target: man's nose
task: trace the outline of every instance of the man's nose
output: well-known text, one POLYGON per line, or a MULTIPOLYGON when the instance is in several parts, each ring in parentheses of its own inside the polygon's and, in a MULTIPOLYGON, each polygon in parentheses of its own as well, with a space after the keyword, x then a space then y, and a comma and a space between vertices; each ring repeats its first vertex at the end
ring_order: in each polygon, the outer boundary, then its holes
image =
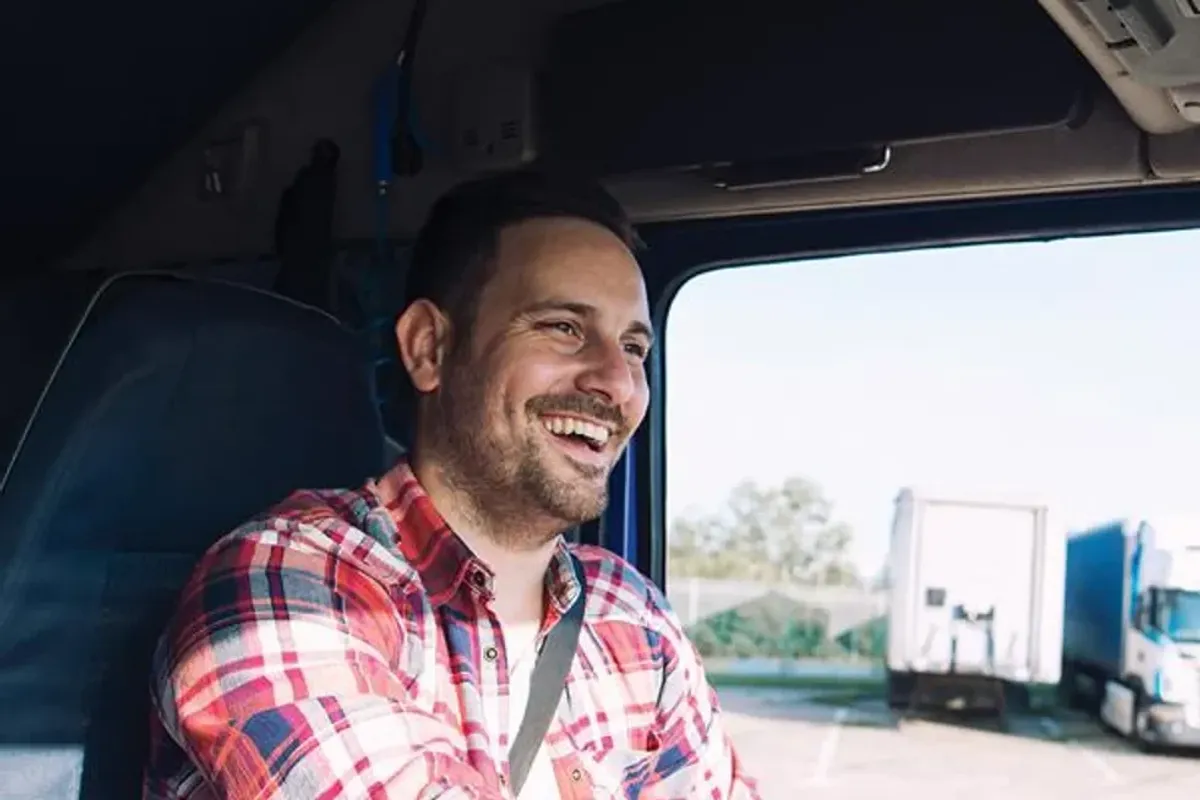
POLYGON ((640 369, 631 359, 620 342, 593 342, 588 349, 587 367, 580 375, 577 382, 580 389, 589 394, 603 397, 610 405, 622 406, 632 398, 637 389, 635 370, 640 369))

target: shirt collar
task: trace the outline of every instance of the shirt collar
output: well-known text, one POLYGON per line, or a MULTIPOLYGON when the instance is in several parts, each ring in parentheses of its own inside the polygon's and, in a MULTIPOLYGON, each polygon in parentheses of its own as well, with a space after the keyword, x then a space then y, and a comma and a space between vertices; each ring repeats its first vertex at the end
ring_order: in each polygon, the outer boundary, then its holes
MULTIPOLYGON (((485 599, 490 599, 494 574, 490 567, 474 554, 443 518, 413 472, 407 460, 401 460, 388 472, 367 487, 386 511, 395 530, 395 543, 404 559, 418 572, 431 604, 439 606, 451 601, 465 586, 485 599)), ((548 605, 557 617, 565 612, 581 590, 575 579, 568 544, 560 537, 546 575, 548 605)))

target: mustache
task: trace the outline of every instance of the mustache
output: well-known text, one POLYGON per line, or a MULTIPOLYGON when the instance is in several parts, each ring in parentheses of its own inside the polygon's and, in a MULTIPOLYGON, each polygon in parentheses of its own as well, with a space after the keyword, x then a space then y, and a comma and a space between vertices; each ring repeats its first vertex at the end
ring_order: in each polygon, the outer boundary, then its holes
POLYGON ((532 398, 527 404, 527 410, 533 415, 555 414, 575 414, 611 424, 617 428, 618 433, 624 433, 627 428, 627 421, 618 407, 605 403, 594 396, 583 394, 573 394, 569 395, 542 395, 532 398))

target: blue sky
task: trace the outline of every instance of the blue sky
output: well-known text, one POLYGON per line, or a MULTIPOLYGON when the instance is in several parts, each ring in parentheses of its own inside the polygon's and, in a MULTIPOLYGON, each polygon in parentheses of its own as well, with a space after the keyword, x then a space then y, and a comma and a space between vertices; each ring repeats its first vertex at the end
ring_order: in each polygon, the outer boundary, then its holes
POLYGON ((748 477, 770 485, 796 473, 818 481, 855 532, 854 557, 868 574, 883 562, 894 496, 901 486, 916 485, 966 497, 1001 495, 1041 499, 1068 528, 1122 515, 1200 517, 1200 230, 892 253, 714 271, 691 280, 678 295, 667 319, 667 518, 689 509, 714 509, 733 486, 748 477))

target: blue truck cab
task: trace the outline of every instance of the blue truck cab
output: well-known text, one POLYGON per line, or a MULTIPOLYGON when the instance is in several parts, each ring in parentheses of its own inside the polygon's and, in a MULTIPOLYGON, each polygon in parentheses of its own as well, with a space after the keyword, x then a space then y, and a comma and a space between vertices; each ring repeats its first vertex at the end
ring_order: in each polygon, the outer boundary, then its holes
POLYGON ((1074 533, 1067 541, 1062 688, 1069 702, 1097 713, 1102 722, 1143 746, 1200 746, 1200 528, 1168 541, 1147 521, 1116 520, 1074 533))

